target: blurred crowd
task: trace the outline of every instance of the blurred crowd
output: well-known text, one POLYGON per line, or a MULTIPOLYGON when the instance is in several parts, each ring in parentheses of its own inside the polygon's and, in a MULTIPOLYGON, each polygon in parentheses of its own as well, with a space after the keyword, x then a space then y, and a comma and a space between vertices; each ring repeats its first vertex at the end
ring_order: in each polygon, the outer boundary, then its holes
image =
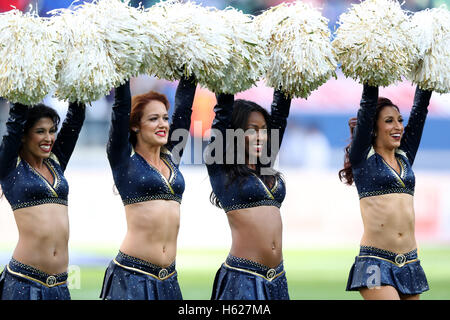
MULTIPOLYGON (((194 2, 200 3, 206 6, 216 7, 222 9, 228 6, 232 6, 241 10, 246 13, 252 14, 256 15, 266 8, 276 5, 282 2, 286 3, 296 1, 294 0, 207 0, 194 0, 194 2)), ((5 0, 0 0, 0 12, 10 10, 10 6, 12 5, 21 10, 25 8, 30 4, 37 7, 41 16, 45 16, 47 12, 53 9, 69 7, 73 2, 78 3, 87 1, 91 2, 92 0, 5 0)), ((332 21, 336 21, 338 16, 353 3, 359 3, 361 0, 304 0, 302 1, 311 3, 316 7, 323 8, 323 13, 332 21)), ((408 10, 415 11, 421 10, 427 8, 437 7, 448 2, 448 0, 409 0, 404 2, 403 7, 408 10)), ((140 2, 144 7, 149 7, 160 1, 158 0, 130 0, 131 5, 137 6, 140 2)))
MULTIPOLYGON (((312 116, 298 113, 298 110, 292 110, 288 128, 284 142, 285 146, 280 151, 280 164, 291 165, 313 168, 341 166, 342 160, 342 149, 347 143, 347 129, 345 125, 348 115, 346 114, 336 118, 327 111, 327 106, 323 102, 315 108, 320 112, 312 116), (338 134, 340 138, 336 143, 337 130, 344 132, 338 134), (284 152, 289 152, 289 156, 283 156, 284 152)), ((107 140, 113 93, 93 103, 88 109, 85 125, 80 138, 80 145, 87 147, 104 147, 107 140)), ((91 2, 91 0, 0 0, 0 12, 11 10, 11 5, 21 10, 28 10, 30 5, 37 9, 40 16, 46 16, 49 11, 59 8, 68 8, 72 3, 79 4, 85 1, 91 2)), ((257 15, 263 10, 283 2, 293 2, 294 0, 283 1, 279 0, 192 0, 207 6, 212 6, 222 9, 228 6, 232 6, 241 10, 246 13, 257 15)), ((143 93, 149 90, 155 90, 167 95, 172 106, 177 84, 159 80, 146 76, 141 76, 133 80, 132 84, 133 94, 143 93)), ((333 30, 340 15, 350 7, 352 3, 359 3, 361 0, 302 0, 311 3, 316 7, 321 8, 323 15, 329 19, 329 27, 333 30)), ((197 92, 194 108, 194 119, 210 125, 214 114, 211 109, 215 102, 214 96, 204 91, 197 92)), ((416 11, 439 6, 445 3, 449 0, 407 0, 403 5, 404 9, 416 11)), ((44 101, 44 103, 55 108, 64 119, 67 103, 56 100, 49 95, 44 101)), ((4 133, 6 120, 8 115, 8 104, 0 99, 0 136, 4 133)), ((150 7, 160 0, 130 0, 130 5, 137 6, 141 3, 144 7, 150 7)), ((264 95, 270 99, 271 89, 267 88, 264 95)), ((263 104, 265 108, 270 105, 270 100, 263 104)), ((199 136, 193 136, 193 140, 203 138, 199 136)), ((204 132, 208 128, 202 128, 204 132)))

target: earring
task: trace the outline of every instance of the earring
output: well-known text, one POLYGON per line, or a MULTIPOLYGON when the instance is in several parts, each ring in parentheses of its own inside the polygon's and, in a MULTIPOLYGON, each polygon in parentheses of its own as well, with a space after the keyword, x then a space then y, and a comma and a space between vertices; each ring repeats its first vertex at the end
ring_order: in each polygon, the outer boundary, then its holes
POLYGON ((136 129, 135 131, 136 135, 139 131, 139 129, 136 129))

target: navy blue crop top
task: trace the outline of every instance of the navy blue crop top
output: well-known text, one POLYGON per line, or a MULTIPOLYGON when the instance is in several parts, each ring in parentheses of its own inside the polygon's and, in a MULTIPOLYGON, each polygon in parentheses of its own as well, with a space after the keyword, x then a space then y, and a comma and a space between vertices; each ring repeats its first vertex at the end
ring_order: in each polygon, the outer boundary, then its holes
POLYGON ((182 197, 185 187, 184 179, 179 169, 179 160, 174 156, 175 152, 181 157, 187 139, 186 135, 177 136, 173 135, 176 129, 185 129, 184 133, 188 133, 191 121, 192 108, 196 87, 195 79, 193 77, 188 79, 184 78, 180 80, 175 97, 175 108, 170 126, 168 143, 162 148, 160 156, 170 170, 170 176, 168 180, 156 168, 151 165, 140 155, 134 151, 129 140, 130 115, 131 107, 131 95, 128 81, 116 89, 114 105, 112 109, 112 122, 107 150, 108 158, 112 170, 114 181, 124 205, 153 200, 173 200, 181 203, 182 197))
POLYGON ((27 117, 28 106, 17 104, 13 105, 10 110, 10 116, 6 125, 7 131, 0 146, 0 161, 1 165, 0 174, 0 180, 3 191, 13 210, 45 204, 52 203, 67 205, 69 186, 63 174, 74 148, 85 117, 85 109, 84 105, 79 105, 71 102, 64 122, 53 146, 51 155, 48 159, 44 159, 44 164, 47 166, 53 177, 53 185, 48 181, 30 165, 18 155, 22 145, 21 140, 27 117))
POLYGON ((418 88, 416 90, 414 102, 409 119, 404 131, 400 146, 395 152, 395 156, 399 165, 400 173, 393 169, 374 149, 372 145, 372 135, 376 108, 378 97, 378 88, 365 85, 357 118, 357 124, 355 129, 352 143, 349 152, 349 159, 352 166, 353 175, 360 199, 366 197, 375 196, 393 193, 404 193, 413 195, 415 186, 415 178, 412 167, 420 142, 424 125, 428 111, 428 106, 431 95, 431 91, 424 91, 418 88))
MULTIPOLYGON (((262 206, 273 206, 280 208, 286 193, 285 183, 281 176, 277 176, 272 187, 266 185, 256 172, 252 172, 250 176, 242 177, 230 182, 226 168, 222 161, 222 164, 218 163, 207 164, 208 172, 212 189, 218 200, 225 212, 241 209, 262 206)), ((233 111, 234 95, 219 94, 217 97, 217 104, 214 109, 216 115, 212 125, 212 133, 210 147, 216 139, 216 135, 219 134, 226 138, 226 129, 231 129, 231 120, 233 111)), ((281 147, 281 143, 287 123, 291 100, 286 98, 281 91, 275 91, 271 111, 270 123, 268 125, 268 129, 279 129, 279 144, 281 147)), ((225 155, 226 142, 223 145, 225 155)), ((272 160, 277 156, 272 154, 272 160)))

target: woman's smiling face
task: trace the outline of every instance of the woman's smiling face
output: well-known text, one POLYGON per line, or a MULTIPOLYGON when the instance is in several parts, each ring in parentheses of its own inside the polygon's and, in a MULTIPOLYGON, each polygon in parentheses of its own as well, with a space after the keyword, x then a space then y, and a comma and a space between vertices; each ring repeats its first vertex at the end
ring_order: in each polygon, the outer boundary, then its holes
POLYGON ((385 106, 380 112, 377 121, 375 135, 376 133, 375 142, 375 146, 380 147, 386 149, 394 149, 400 147, 402 137, 404 131, 403 120, 402 116, 396 107, 392 106, 385 106))

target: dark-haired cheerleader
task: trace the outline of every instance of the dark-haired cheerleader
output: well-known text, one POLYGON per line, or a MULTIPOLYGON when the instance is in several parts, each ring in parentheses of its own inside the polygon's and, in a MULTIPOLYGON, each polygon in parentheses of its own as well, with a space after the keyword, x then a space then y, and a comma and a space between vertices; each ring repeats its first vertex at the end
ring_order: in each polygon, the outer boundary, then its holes
POLYGON ((71 102, 65 120, 59 133, 56 138, 57 127, 60 119, 55 110, 42 104, 31 107, 19 104, 13 104, 10 110, 6 133, 0 146, 0 181, 3 192, 12 207, 19 233, 19 240, 11 260, 0 276, 0 299, 9 300, 48 300, 71 299, 67 284, 69 223, 68 212, 68 183, 64 177, 64 173, 74 148, 85 117, 85 106, 71 102))
POLYGON ((214 110, 216 114, 212 127, 213 133, 209 147, 210 157, 207 166, 212 187, 211 202, 226 212, 232 235, 232 245, 229 255, 218 271, 215 278, 212 299, 217 300, 276 300, 289 299, 287 283, 283 262, 282 249, 282 223, 280 208, 285 196, 285 183, 279 172, 275 171, 272 167, 285 130, 291 102, 281 91, 275 91, 270 115, 264 108, 252 102, 244 100, 234 100, 234 95, 217 94, 217 104, 214 110), (245 131, 245 137, 241 144, 230 137, 227 142, 227 129, 232 129, 232 132, 245 131), (279 137, 273 145, 271 140, 272 136, 279 137), (217 147, 222 140, 223 148, 217 147), (263 161, 264 154, 266 159, 271 161, 263 161), (278 135, 272 135, 277 130, 278 135))
POLYGON ((415 224, 413 199, 415 183, 415 178, 412 167, 421 138, 431 96, 431 92, 417 88, 408 124, 405 128, 398 107, 389 100, 378 96, 378 87, 364 86, 358 117, 349 121, 352 140, 346 151, 344 167, 339 173, 340 178, 350 185, 354 182, 358 191, 364 228, 359 255, 355 259, 348 279, 347 290, 359 290, 364 299, 418 299, 420 294, 429 289, 428 284, 417 254, 417 246, 414 232, 415 224))

